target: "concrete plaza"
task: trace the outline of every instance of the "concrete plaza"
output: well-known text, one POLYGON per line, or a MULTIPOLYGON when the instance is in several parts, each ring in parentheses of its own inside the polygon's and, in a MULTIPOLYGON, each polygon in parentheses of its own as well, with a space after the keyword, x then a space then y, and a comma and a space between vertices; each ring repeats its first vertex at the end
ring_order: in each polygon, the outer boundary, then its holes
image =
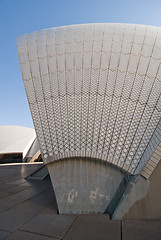
POLYGON ((26 177, 42 166, 42 164, 23 164, 9 165, 0 165, 0 240, 4 239, 11 240, 48 240, 52 239, 54 240, 58 239, 69 240, 106 240, 152 240, 161 240, 161 220, 125 220, 119 221, 109 219, 108 215, 103 214, 89 215, 63 215, 57 214, 57 206, 55 196, 52 187, 50 179, 48 178, 42 181, 34 180, 25 180, 26 177))

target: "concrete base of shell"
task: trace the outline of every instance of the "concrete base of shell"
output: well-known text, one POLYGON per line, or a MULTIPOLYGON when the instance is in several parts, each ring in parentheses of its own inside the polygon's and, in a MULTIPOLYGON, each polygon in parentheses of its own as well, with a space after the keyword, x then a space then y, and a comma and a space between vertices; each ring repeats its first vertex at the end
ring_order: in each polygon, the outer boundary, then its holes
POLYGON ((60 214, 80 214, 99 213, 103 213, 109 203, 120 183, 124 175, 124 173, 119 169, 105 162, 92 159, 78 158, 77 159, 73 158, 74 159, 67 159, 53 162, 47 165, 55 193, 57 201, 58 209, 60 214))

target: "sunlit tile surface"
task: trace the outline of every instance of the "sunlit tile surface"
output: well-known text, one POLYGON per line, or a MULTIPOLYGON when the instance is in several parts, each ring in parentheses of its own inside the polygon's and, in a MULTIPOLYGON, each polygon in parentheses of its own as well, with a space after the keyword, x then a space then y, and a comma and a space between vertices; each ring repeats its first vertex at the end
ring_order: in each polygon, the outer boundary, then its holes
POLYGON ((41 150, 44 162, 47 163, 59 159, 78 156, 96 158, 109 162, 131 173, 136 173, 137 168, 140 172, 146 163, 146 161, 138 168, 142 156, 161 117, 161 28, 148 26, 127 24, 87 24, 85 25, 75 25, 48 29, 24 35, 18 38, 18 50, 23 79, 29 104, 41 150))

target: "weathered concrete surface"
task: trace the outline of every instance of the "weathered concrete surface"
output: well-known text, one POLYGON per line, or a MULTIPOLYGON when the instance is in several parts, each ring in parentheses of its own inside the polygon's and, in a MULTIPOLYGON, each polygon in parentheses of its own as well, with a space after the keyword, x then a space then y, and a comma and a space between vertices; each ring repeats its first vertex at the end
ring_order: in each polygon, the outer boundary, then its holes
POLYGON ((81 213, 103 213, 109 203, 121 181, 124 175, 119 169, 105 162, 91 159, 79 159, 70 159, 58 161, 48 164, 48 168, 54 189, 56 195, 59 213, 72 213, 76 214, 81 213))
POLYGON ((152 220, 154 221, 146 220, 125 220, 123 221, 122 222, 122 240, 160 240, 161 238, 161 220, 152 220))
POLYGON ((100 214, 94 215, 79 215, 74 223, 65 236, 64 240, 90 240, 88 239, 97 240, 121 240, 121 221, 110 221, 107 216, 107 215, 100 214))
POLYGON ((144 198, 147 193, 149 184, 149 181, 145 179, 145 178, 141 176, 137 176, 129 185, 127 189, 121 199, 114 213, 112 218, 115 219, 119 219, 121 220, 129 210, 135 203, 143 198, 144 198))
POLYGON ((161 162, 160 162, 155 169, 152 174, 149 180, 145 179, 145 178, 140 176, 137 181, 132 185, 134 186, 129 187, 119 204, 115 212, 114 219, 161 219, 161 162))
POLYGON ((148 191, 146 195, 142 200, 138 201, 132 206, 124 217, 126 219, 161 219, 161 162, 160 162, 155 169, 152 174, 149 180, 150 180, 149 185, 148 191))
POLYGON ((42 235, 47 236, 58 239, 62 239, 68 231, 73 223, 77 217, 77 215, 60 215, 53 211, 55 207, 55 204, 51 204, 50 207, 41 212, 38 216, 34 217, 31 221, 28 222, 20 228, 20 230, 37 234, 41 234, 42 235), (45 219, 45 225, 44 222, 44 217, 45 219))
MULTIPOLYGON (((0 213, 0 240, 54 240, 58 239, 67 240, 110 240, 157 240, 161 239, 161 220, 152 220, 144 221, 140 220, 136 221, 127 220, 123 221, 119 221, 109 220, 107 215, 103 214, 77 215, 61 215, 56 213, 57 206, 54 196, 50 205, 48 200, 54 193, 52 189, 50 179, 46 179, 43 181, 28 181, 23 178, 26 177, 34 171, 38 169, 41 166, 37 164, 25 164, 21 165, 10 165, 0 166, 0 191, 7 191, 14 186, 14 191, 12 192, 4 198, 4 194, 1 199, 1 193, 0 195, 0 199, 5 201, 8 202, 8 208, 4 209, 3 213, 0 213), (28 194, 28 198, 23 198, 23 194, 25 190, 18 188, 23 184, 28 185, 35 193, 34 195, 28 194), (46 189, 51 189, 48 195, 46 189), (19 190, 15 191, 16 185, 19 190), (47 188, 43 188, 45 184, 47 188)), ((4 205, 3 201, 0 205, 4 205)))
POLYGON ((5 239, 9 234, 9 232, 4 231, 0 230, 0 240, 5 239))
POLYGON ((47 236, 36 234, 34 234, 30 232, 26 232, 18 230, 16 232, 10 235, 7 239, 8 240, 59 240, 56 238, 52 238, 47 236))

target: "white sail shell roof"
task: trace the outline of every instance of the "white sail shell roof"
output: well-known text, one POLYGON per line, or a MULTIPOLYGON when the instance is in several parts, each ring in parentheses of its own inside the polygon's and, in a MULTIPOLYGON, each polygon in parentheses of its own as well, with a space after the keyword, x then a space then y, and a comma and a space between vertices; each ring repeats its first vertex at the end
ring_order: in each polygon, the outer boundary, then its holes
MULTIPOLYGON (((18 38, 18 49, 19 57, 25 88, 41 150, 43 159, 45 163, 64 158, 81 156, 101 159, 109 162, 133 174, 141 170, 138 167, 143 154, 161 117, 161 28, 148 26, 129 24, 108 24, 91 24, 67 26, 44 30, 24 35, 18 38)), ((140 166, 143 168, 146 162, 140 166)))
POLYGON ((9 125, 7 126, 0 126, 0 154, 1 154, 22 153, 23 157, 23 159, 26 155, 36 137, 35 130, 30 128, 19 126, 9 125))

